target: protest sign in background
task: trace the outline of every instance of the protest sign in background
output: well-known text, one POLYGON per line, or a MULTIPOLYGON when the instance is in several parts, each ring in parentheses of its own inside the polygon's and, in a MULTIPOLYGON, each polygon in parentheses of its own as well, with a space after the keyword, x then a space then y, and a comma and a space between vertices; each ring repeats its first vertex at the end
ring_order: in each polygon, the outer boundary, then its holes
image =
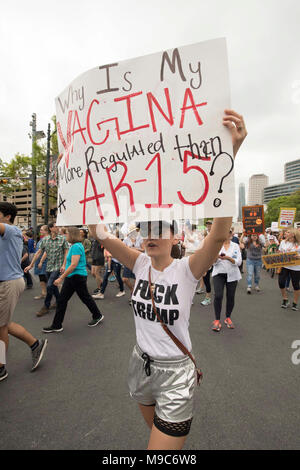
POLYGON ((300 259, 298 258, 299 254, 298 252, 288 252, 284 253, 278 253, 270 254, 262 256, 262 260, 267 270, 268 269, 278 267, 286 266, 287 265, 289 266, 300 265, 300 259))
POLYGON ((253 206, 242 206, 243 223, 244 231, 248 234, 264 234, 265 229, 264 224, 264 209, 263 205, 257 205, 253 206))
POLYGON ((160 218, 190 219, 235 215, 235 198, 233 168, 232 145, 230 133, 222 124, 224 109, 230 108, 230 99, 226 45, 225 39, 217 39, 120 62, 116 62, 92 69, 75 79, 56 99, 56 111, 59 149, 63 156, 58 165, 58 225, 121 222, 152 220, 160 218))
POLYGON ((57 165, 58 159, 57 155, 54 155, 50 156, 49 175, 48 183, 50 187, 58 186, 57 185, 57 165))
POLYGON ((296 208, 280 208, 280 212, 278 222, 278 227, 282 229, 290 227, 293 227, 294 222, 296 214, 296 208))

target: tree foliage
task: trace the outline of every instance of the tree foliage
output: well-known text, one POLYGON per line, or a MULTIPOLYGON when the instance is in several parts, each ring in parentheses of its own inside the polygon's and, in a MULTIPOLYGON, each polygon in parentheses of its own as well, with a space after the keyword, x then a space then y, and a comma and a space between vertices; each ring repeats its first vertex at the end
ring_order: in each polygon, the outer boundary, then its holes
POLYGON ((268 204, 266 213, 265 214, 265 226, 270 227, 272 222, 278 221, 279 216, 280 212, 280 208, 291 208, 295 207, 297 209, 295 221, 300 221, 300 189, 288 196, 281 196, 271 200, 268 204))
MULTIPOLYGON (((3 161, 0 157, 0 178, 7 178, 7 184, 1 184, 0 189, 1 193, 8 196, 18 189, 25 186, 30 189, 31 185, 32 166, 36 169, 36 173, 37 177, 46 177, 47 149, 47 143, 45 139, 41 145, 38 140, 33 143, 33 157, 18 153, 8 162, 3 161)), ((50 137, 50 155, 58 155, 58 146, 56 128, 56 115, 51 118, 54 125, 54 130, 50 137)), ((56 199, 56 188, 50 188, 49 193, 49 197, 56 199)), ((44 193, 44 189, 38 183, 38 191, 44 193)))

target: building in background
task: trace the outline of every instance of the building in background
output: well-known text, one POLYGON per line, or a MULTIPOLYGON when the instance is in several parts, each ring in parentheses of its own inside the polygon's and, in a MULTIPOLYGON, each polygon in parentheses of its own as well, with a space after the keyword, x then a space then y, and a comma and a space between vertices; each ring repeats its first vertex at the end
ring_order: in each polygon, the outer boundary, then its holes
POLYGON ((284 181, 287 182, 293 180, 299 180, 300 178, 300 159, 295 160, 290 162, 287 162, 284 166, 284 181))
POLYGON ((246 205, 245 192, 245 185, 244 183, 240 183, 239 185, 238 200, 238 220, 241 221, 242 219, 242 207, 246 205))
POLYGON ((247 204, 250 205, 255 205, 257 204, 262 205, 263 203, 264 193, 264 189, 267 185, 268 187, 269 179, 265 174, 255 174, 257 175, 252 175, 249 180, 248 196, 248 200, 247 204))
MULTIPOLYGON (((31 214, 32 196, 31 185, 26 184, 22 185, 12 193, 6 197, 6 201, 12 203, 16 206, 18 210, 17 215, 15 219, 15 224, 22 227, 29 228, 31 225, 31 214)), ((37 225, 40 225, 44 223, 44 214, 45 186, 45 178, 37 178, 37 225)), ((49 222, 55 219, 53 209, 56 209, 56 201, 50 199, 49 204, 49 222)))
POLYGON ((268 186, 264 188, 264 199, 263 197, 264 204, 268 204, 272 199, 282 196, 288 196, 294 192, 300 189, 300 159, 289 162, 284 165, 284 183, 280 183, 275 185, 268 186))
POLYGON ((300 179, 296 180, 295 180, 280 184, 268 186, 264 189, 264 204, 268 204, 271 200, 280 196, 287 196, 300 189, 300 179))

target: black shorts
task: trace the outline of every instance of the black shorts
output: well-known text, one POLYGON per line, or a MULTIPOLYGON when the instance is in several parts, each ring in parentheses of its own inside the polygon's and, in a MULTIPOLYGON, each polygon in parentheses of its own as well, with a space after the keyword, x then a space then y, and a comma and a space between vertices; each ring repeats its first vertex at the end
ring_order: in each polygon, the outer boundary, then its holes
POLYGON ((300 290, 300 271, 297 271, 286 268, 283 267, 280 273, 278 278, 278 282, 280 289, 284 289, 286 285, 286 281, 288 277, 289 273, 292 281, 293 289, 296 291, 300 290))
POLYGON ((91 264, 93 265, 91 266, 104 266, 104 256, 103 258, 93 259, 91 264))

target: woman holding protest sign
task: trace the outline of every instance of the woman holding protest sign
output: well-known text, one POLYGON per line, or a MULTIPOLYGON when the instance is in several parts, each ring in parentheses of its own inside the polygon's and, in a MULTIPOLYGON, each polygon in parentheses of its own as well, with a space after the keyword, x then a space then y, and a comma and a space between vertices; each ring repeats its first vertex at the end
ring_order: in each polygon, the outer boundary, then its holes
MULTIPOLYGON (((297 304, 298 302, 300 291, 300 265, 290 265, 288 266, 283 266, 280 271, 278 279, 279 287, 281 291, 282 297, 282 308, 287 308, 289 305, 286 288, 286 282, 289 274, 291 278, 294 291, 293 302, 292 309, 296 311, 298 310, 297 304)), ((300 233, 297 229, 291 228, 285 232, 285 238, 281 242, 279 247, 279 251, 284 253, 287 252, 298 252, 300 257, 300 233)))
MULTIPOLYGON (((189 432, 193 416, 193 397, 196 383, 195 366, 191 353, 191 343, 188 328, 191 305, 198 281, 215 261, 231 227, 232 217, 214 219, 211 231, 199 249, 189 257, 173 260, 171 253, 173 245, 177 243, 176 232, 176 222, 157 221, 140 223, 140 230, 144 240, 145 254, 128 248, 123 242, 107 232, 104 225, 90 226, 93 236, 99 239, 105 248, 122 263, 134 272, 136 278, 132 297, 137 339, 137 344, 134 348, 129 367, 129 382, 130 394, 138 403, 143 416, 151 431, 148 449, 177 450, 182 448, 189 432)), ((225 110, 223 123, 231 133, 235 155, 247 134, 242 116, 231 110, 225 110)), ((198 380, 201 375, 196 368, 198 380)))

